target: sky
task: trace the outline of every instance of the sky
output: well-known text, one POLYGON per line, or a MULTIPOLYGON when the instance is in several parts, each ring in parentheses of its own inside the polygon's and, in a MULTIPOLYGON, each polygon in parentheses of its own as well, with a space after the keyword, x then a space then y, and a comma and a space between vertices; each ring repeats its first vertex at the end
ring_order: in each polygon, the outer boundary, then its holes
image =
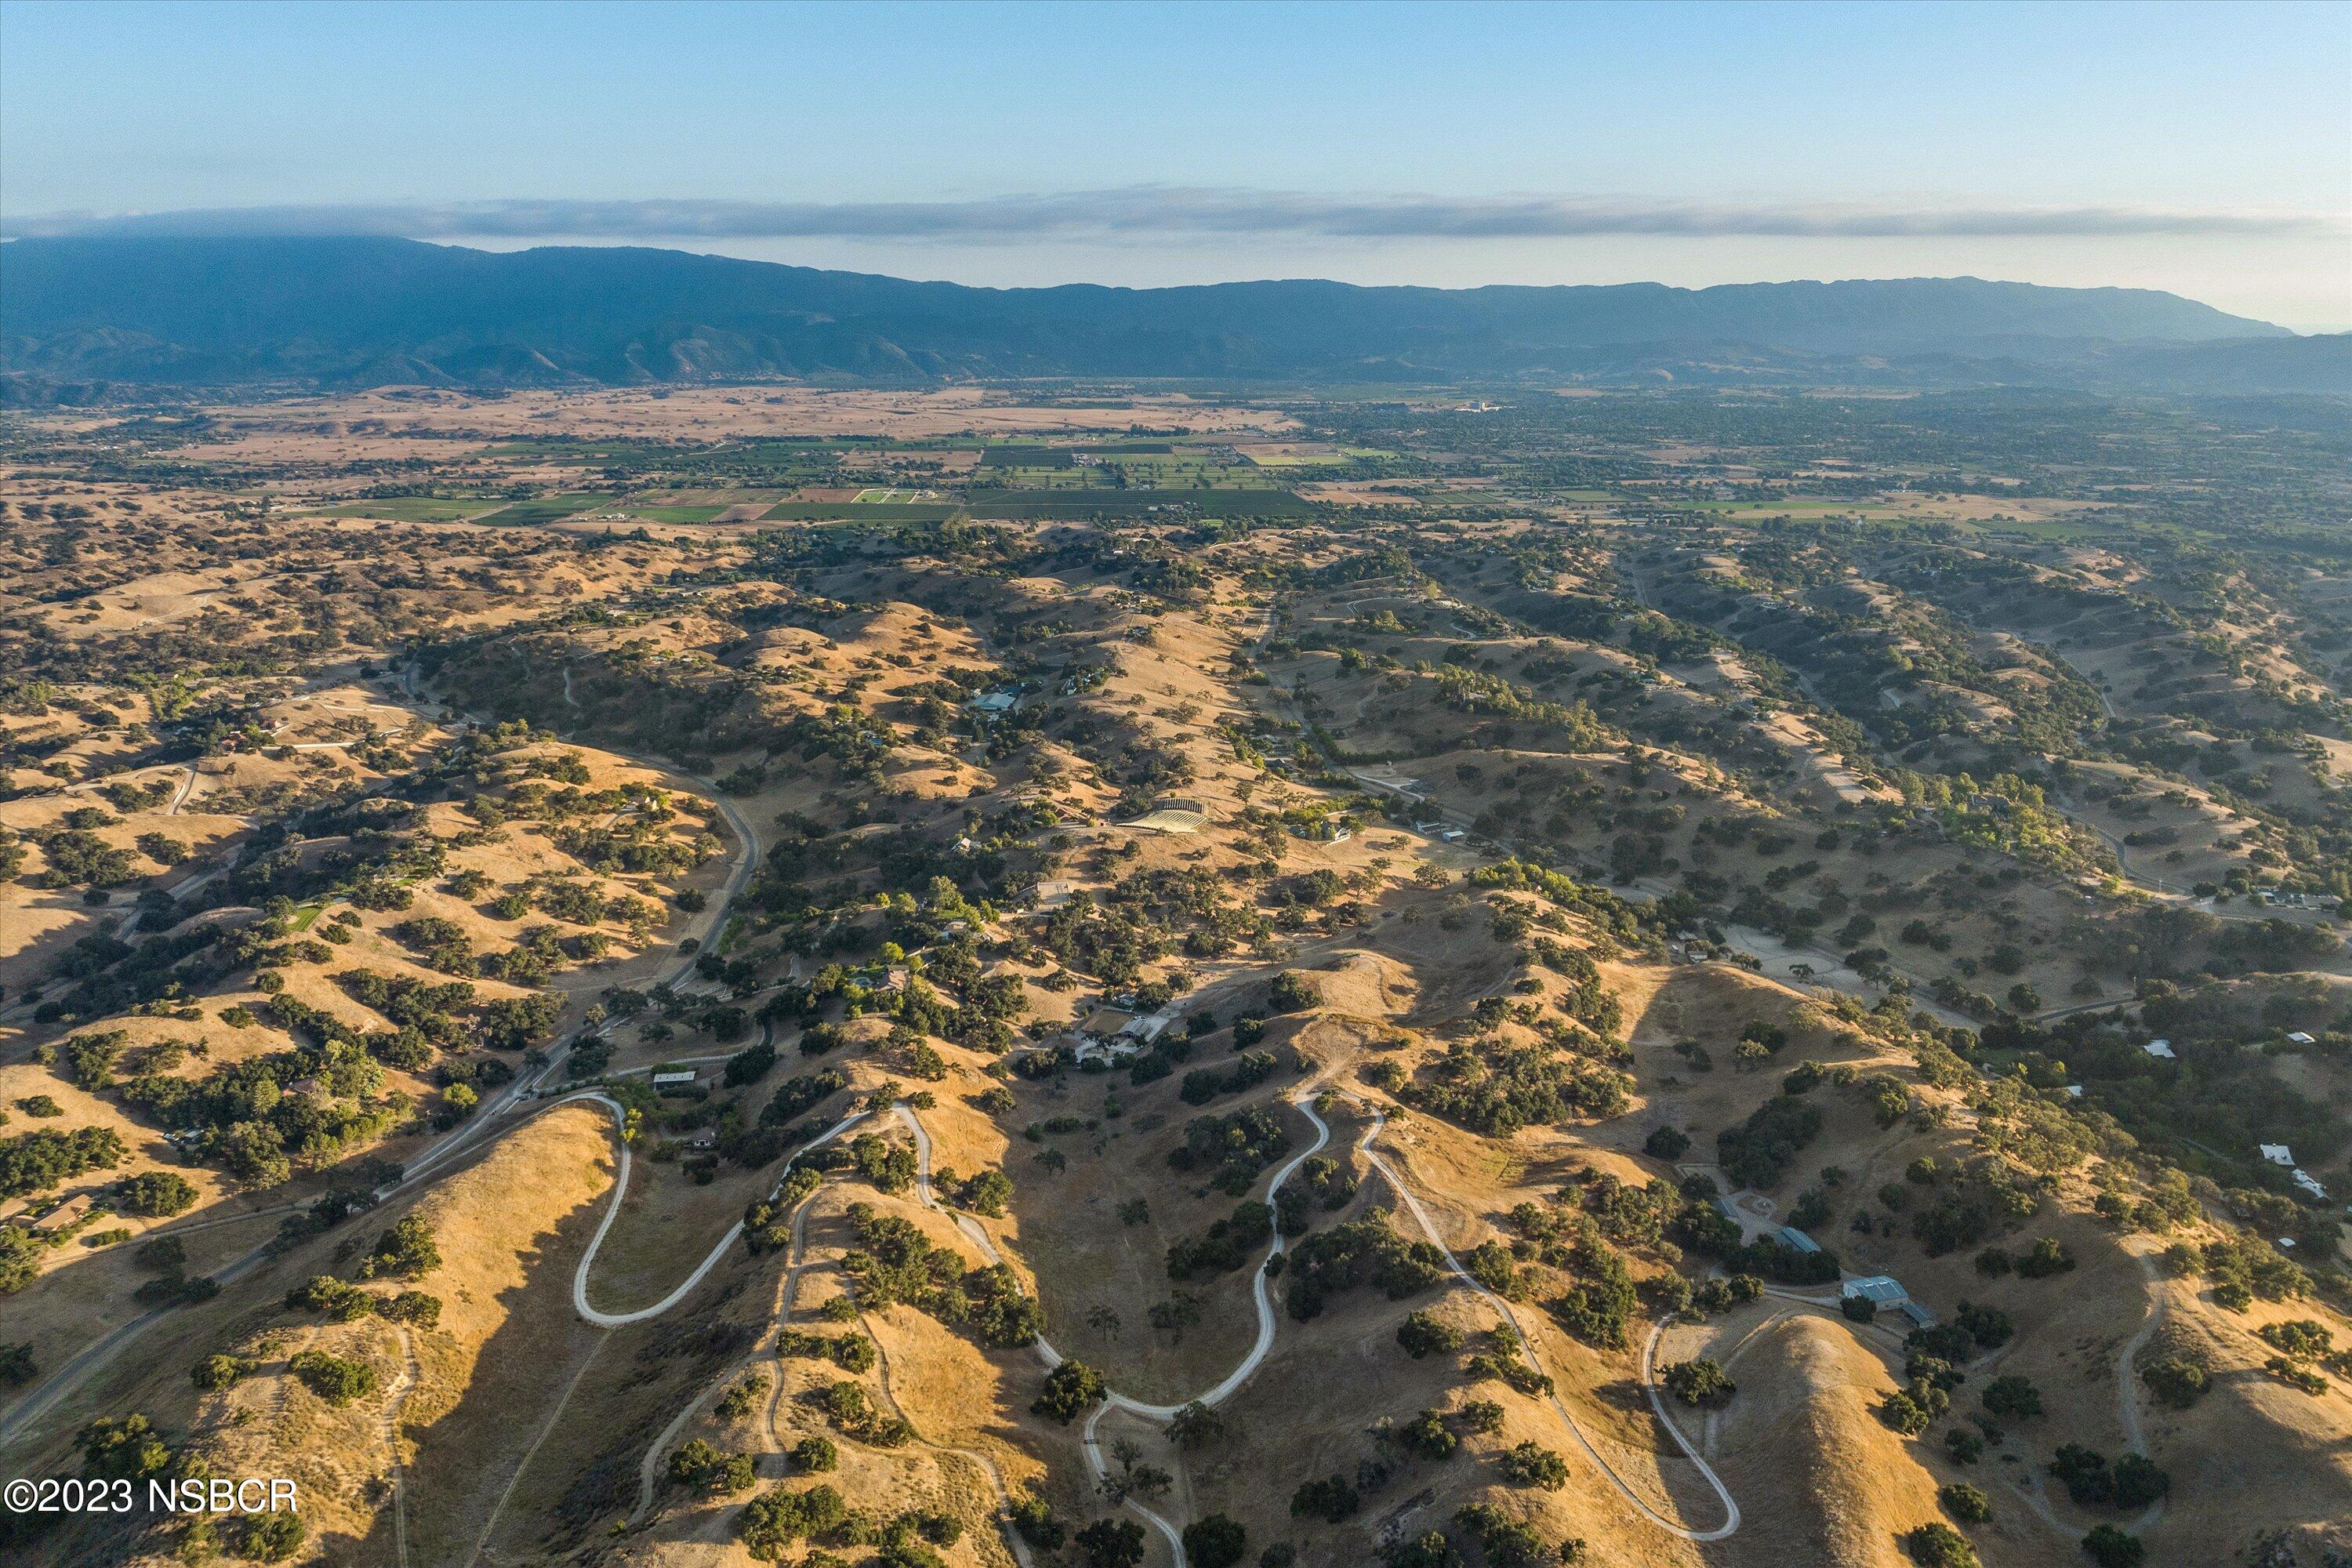
POLYGON ((2352 5, 952 5, 124 4, 0 0, 0 235, 89 230, 393 233, 467 244, 638 243, 991 286, 1090 281, 1136 286, 1305 276, 1443 286, 1971 275, 2052 284, 2162 288, 2302 331, 2352 330, 2352 5))

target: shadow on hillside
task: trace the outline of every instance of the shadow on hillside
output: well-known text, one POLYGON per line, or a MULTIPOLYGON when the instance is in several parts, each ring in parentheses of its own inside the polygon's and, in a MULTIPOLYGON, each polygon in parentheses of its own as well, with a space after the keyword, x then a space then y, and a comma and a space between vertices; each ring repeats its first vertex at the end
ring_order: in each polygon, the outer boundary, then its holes
MULTIPOLYGON (((609 1199, 609 1188, 575 1208, 518 1256, 525 1278, 494 1298, 508 1316, 482 1346, 453 1407, 437 1408, 428 1335, 414 1335, 423 1373, 402 1414, 400 1436, 409 1452, 401 1506, 405 1522, 408 1563, 417 1566, 469 1560, 484 1525, 562 1395, 604 1336, 577 1318, 571 1302, 572 1274, 609 1199)), ((383 1504, 364 1538, 328 1542, 331 1561, 358 1564, 396 1564, 400 1560, 388 1470, 384 1470, 383 1504)))

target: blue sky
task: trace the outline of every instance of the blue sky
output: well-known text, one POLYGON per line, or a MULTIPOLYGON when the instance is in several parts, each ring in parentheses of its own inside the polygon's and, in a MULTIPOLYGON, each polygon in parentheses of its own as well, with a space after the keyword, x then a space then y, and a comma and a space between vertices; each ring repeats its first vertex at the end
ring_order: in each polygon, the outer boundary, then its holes
POLYGON ((982 283, 1193 281, 1300 274, 1419 283, 1673 281, 1969 273, 2043 282, 2163 287, 2306 330, 2352 328, 2352 7, 2348 5, 120 5, 0 0, 0 214, 13 233, 53 227, 60 215, 213 214, 175 222, 218 227, 349 227, 503 245, 560 240, 653 243, 982 283))

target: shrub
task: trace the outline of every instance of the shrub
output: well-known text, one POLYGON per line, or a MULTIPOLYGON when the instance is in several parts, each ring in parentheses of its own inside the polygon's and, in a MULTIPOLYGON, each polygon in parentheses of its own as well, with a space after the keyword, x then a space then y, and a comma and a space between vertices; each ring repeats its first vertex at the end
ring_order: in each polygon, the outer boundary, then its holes
POLYGON ((1531 1525, 1508 1516, 1490 1505, 1473 1502, 1456 1510, 1454 1521, 1477 1538, 1488 1568, 1529 1568, 1577 1561, 1581 1555, 1581 1542, 1571 1541, 1556 1546, 1543 1538, 1531 1525))
POLYGON ((173 1172, 150 1171, 130 1177, 116 1185, 115 1204, 121 1212, 144 1217, 166 1217, 183 1213, 194 1205, 198 1195, 196 1188, 184 1178, 173 1172))
POLYGON ((1889 1428, 1906 1436, 1916 1436, 1924 1433, 1933 1422, 1933 1414, 1913 1391, 1895 1390, 1886 1394, 1877 1408, 1878 1416, 1889 1428))
POLYGON ((1423 1409, 1413 1420, 1394 1430, 1394 1439, 1414 1455, 1426 1459, 1441 1460, 1451 1457, 1459 1447, 1459 1439, 1435 1409, 1423 1409))
POLYGON ((794 1468, 810 1473, 828 1472, 837 1468, 839 1450, 830 1438, 821 1436, 811 1436, 795 1444, 789 1451, 789 1458, 794 1468))
POLYGON ((2282 1355, 2266 1358, 2263 1368, 2277 1379, 2310 1395, 2325 1394, 2329 1386, 2325 1377, 2305 1368, 2293 1359, 2282 1355))
POLYGON ((1066 1539, 1066 1531, 1047 1502, 1032 1492, 1024 1491, 1012 1500, 1010 1512, 1015 1529, 1025 1542, 1042 1552, 1058 1552, 1066 1539))
POLYGON ((2043 1404, 2037 1387, 2027 1378, 2019 1374, 2011 1374, 1993 1380, 1980 1394, 1981 1404, 1989 1414, 1998 1416, 2020 1419, 2038 1418, 2043 1415, 2043 1404))
POLYGON ((2073 1269, 2076 1263, 2068 1250, 2056 1237, 2043 1237, 2037 1239, 2026 1256, 2017 1260, 2016 1270, 2022 1277, 2032 1279, 2044 1278, 2073 1269))
POLYGON ((1275 976, 1269 987, 1268 1005, 1276 1013, 1292 1013, 1307 1010, 1321 1005, 1322 998, 1319 987, 1310 977, 1291 970, 1283 970, 1275 976))
POLYGON ((1135 1568, 1143 1562, 1145 1539, 1142 1527, 1131 1520, 1104 1518, 1077 1531, 1075 1542, 1089 1568, 1135 1568))
POLYGON ((231 1386, 238 1381, 257 1372, 262 1364, 258 1360, 225 1353, 216 1353, 201 1360, 192 1370, 192 1380, 195 1387, 204 1391, 215 1391, 231 1386))
POLYGON ((333 1406, 341 1406, 374 1393, 379 1385, 378 1375, 373 1366, 311 1349, 298 1353, 289 1360, 289 1368, 309 1390, 333 1406))
POLYGON ((1053 1369, 1041 1394, 1031 1406, 1033 1413, 1047 1415, 1064 1426, 1103 1400, 1107 1388, 1099 1373, 1081 1362, 1068 1360, 1053 1369))
POLYGON ((1417 1310, 1408 1316, 1399 1327, 1396 1336, 1398 1343, 1414 1359, 1422 1359, 1432 1353, 1448 1353, 1459 1350, 1465 1342, 1464 1331, 1437 1318, 1428 1310, 1417 1310))
POLYGON ((1353 1515, 1361 1504, 1354 1487, 1343 1478, 1335 1475, 1327 1479, 1305 1482, 1294 1491, 1289 1511, 1293 1517, 1319 1519, 1336 1524, 1353 1515))
POLYGON ((1903 1536, 1904 1550, 1920 1568, 1979 1568, 1979 1559, 1974 1548, 1965 1536, 1950 1526, 1937 1521, 1922 1524, 1903 1536))
POLYGON ((1501 1457, 1500 1467, 1505 1476, 1512 1484, 1554 1491, 1560 1490, 1566 1486, 1569 1476, 1567 1464, 1559 1454, 1530 1441, 1518 1444, 1501 1457))
POLYGON ((1187 1560, 1197 1568, 1233 1568, 1241 1562, 1244 1552, 1246 1534, 1243 1525, 1220 1513, 1211 1513, 1185 1527, 1181 1535, 1187 1560))
POLYGON ((769 1373, 755 1371, 740 1382, 731 1385, 715 1405, 715 1413, 721 1421, 732 1421, 750 1415, 756 1408, 758 1401, 772 1385, 769 1373))
POLYGON ((2199 1362, 2181 1356, 2171 1356, 2154 1362, 2142 1369, 2141 1376, 2153 1395, 2162 1404, 2176 1408, 2185 1408, 2194 1405, 2210 1388, 2210 1378, 2206 1368, 2199 1362))
POLYGON ((439 1267, 441 1259, 432 1227, 421 1215, 413 1214, 404 1216, 379 1237, 372 1253, 360 1268, 362 1279, 383 1276, 412 1280, 439 1267))
POLYGON ((1710 1359, 1702 1358, 1672 1365, 1665 1369, 1664 1379, 1668 1389, 1685 1404, 1696 1406, 1720 1406, 1736 1393, 1736 1385, 1718 1363, 1710 1359))
POLYGON ((840 1494, 828 1485, 819 1484, 798 1492, 773 1491, 747 1504, 737 1519, 737 1535, 752 1555, 769 1561, 782 1561, 793 1541, 835 1529, 848 1518, 848 1510, 840 1494))
POLYGON ((2135 1568, 2145 1560, 2146 1548, 2138 1539, 2107 1524, 2100 1524, 2093 1528, 2082 1540, 2082 1548, 2100 1568, 2135 1568))
POLYGON ((290 1510, 251 1515, 240 1521, 232 1532, 231 1549, 236 1556, 250 1562, 275 1563, 289 1560, 299 1548, 306 1536, 306 1528, 298 1513, 290 1510))
POLYGON ((1965 1523, 1980 1523, 1991 1518, 1990 1500, 1983 1490, 1968 1482, 1946 1484, 1937 1492, 1939 1502, 1952 1517, 1965 1523))

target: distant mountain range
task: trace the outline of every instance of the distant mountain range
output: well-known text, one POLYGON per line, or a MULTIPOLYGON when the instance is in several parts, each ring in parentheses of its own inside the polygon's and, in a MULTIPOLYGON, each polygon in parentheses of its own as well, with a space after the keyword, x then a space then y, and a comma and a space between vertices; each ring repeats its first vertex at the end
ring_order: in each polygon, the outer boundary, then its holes
POLYGON ((2352 336, 2305 338, 2158 290, 2053 288, 1964 279, 1758 284, 1685 289, 1648 283, 1601 287, 1367 288, 1326 281, 1269 281, 1150 289, 1079 286, 996 290, 645 248, 552 247, 502 254, 392 238, 25 238, 0 246, 0 395, 16 403, 90 400, 111 391, 404 384, 524 387, 800 378, 824 383, 922 384, 951 380, 1058 377, 1428 383, 2037 384, 2185 391, 2352 393, 2352 336))

